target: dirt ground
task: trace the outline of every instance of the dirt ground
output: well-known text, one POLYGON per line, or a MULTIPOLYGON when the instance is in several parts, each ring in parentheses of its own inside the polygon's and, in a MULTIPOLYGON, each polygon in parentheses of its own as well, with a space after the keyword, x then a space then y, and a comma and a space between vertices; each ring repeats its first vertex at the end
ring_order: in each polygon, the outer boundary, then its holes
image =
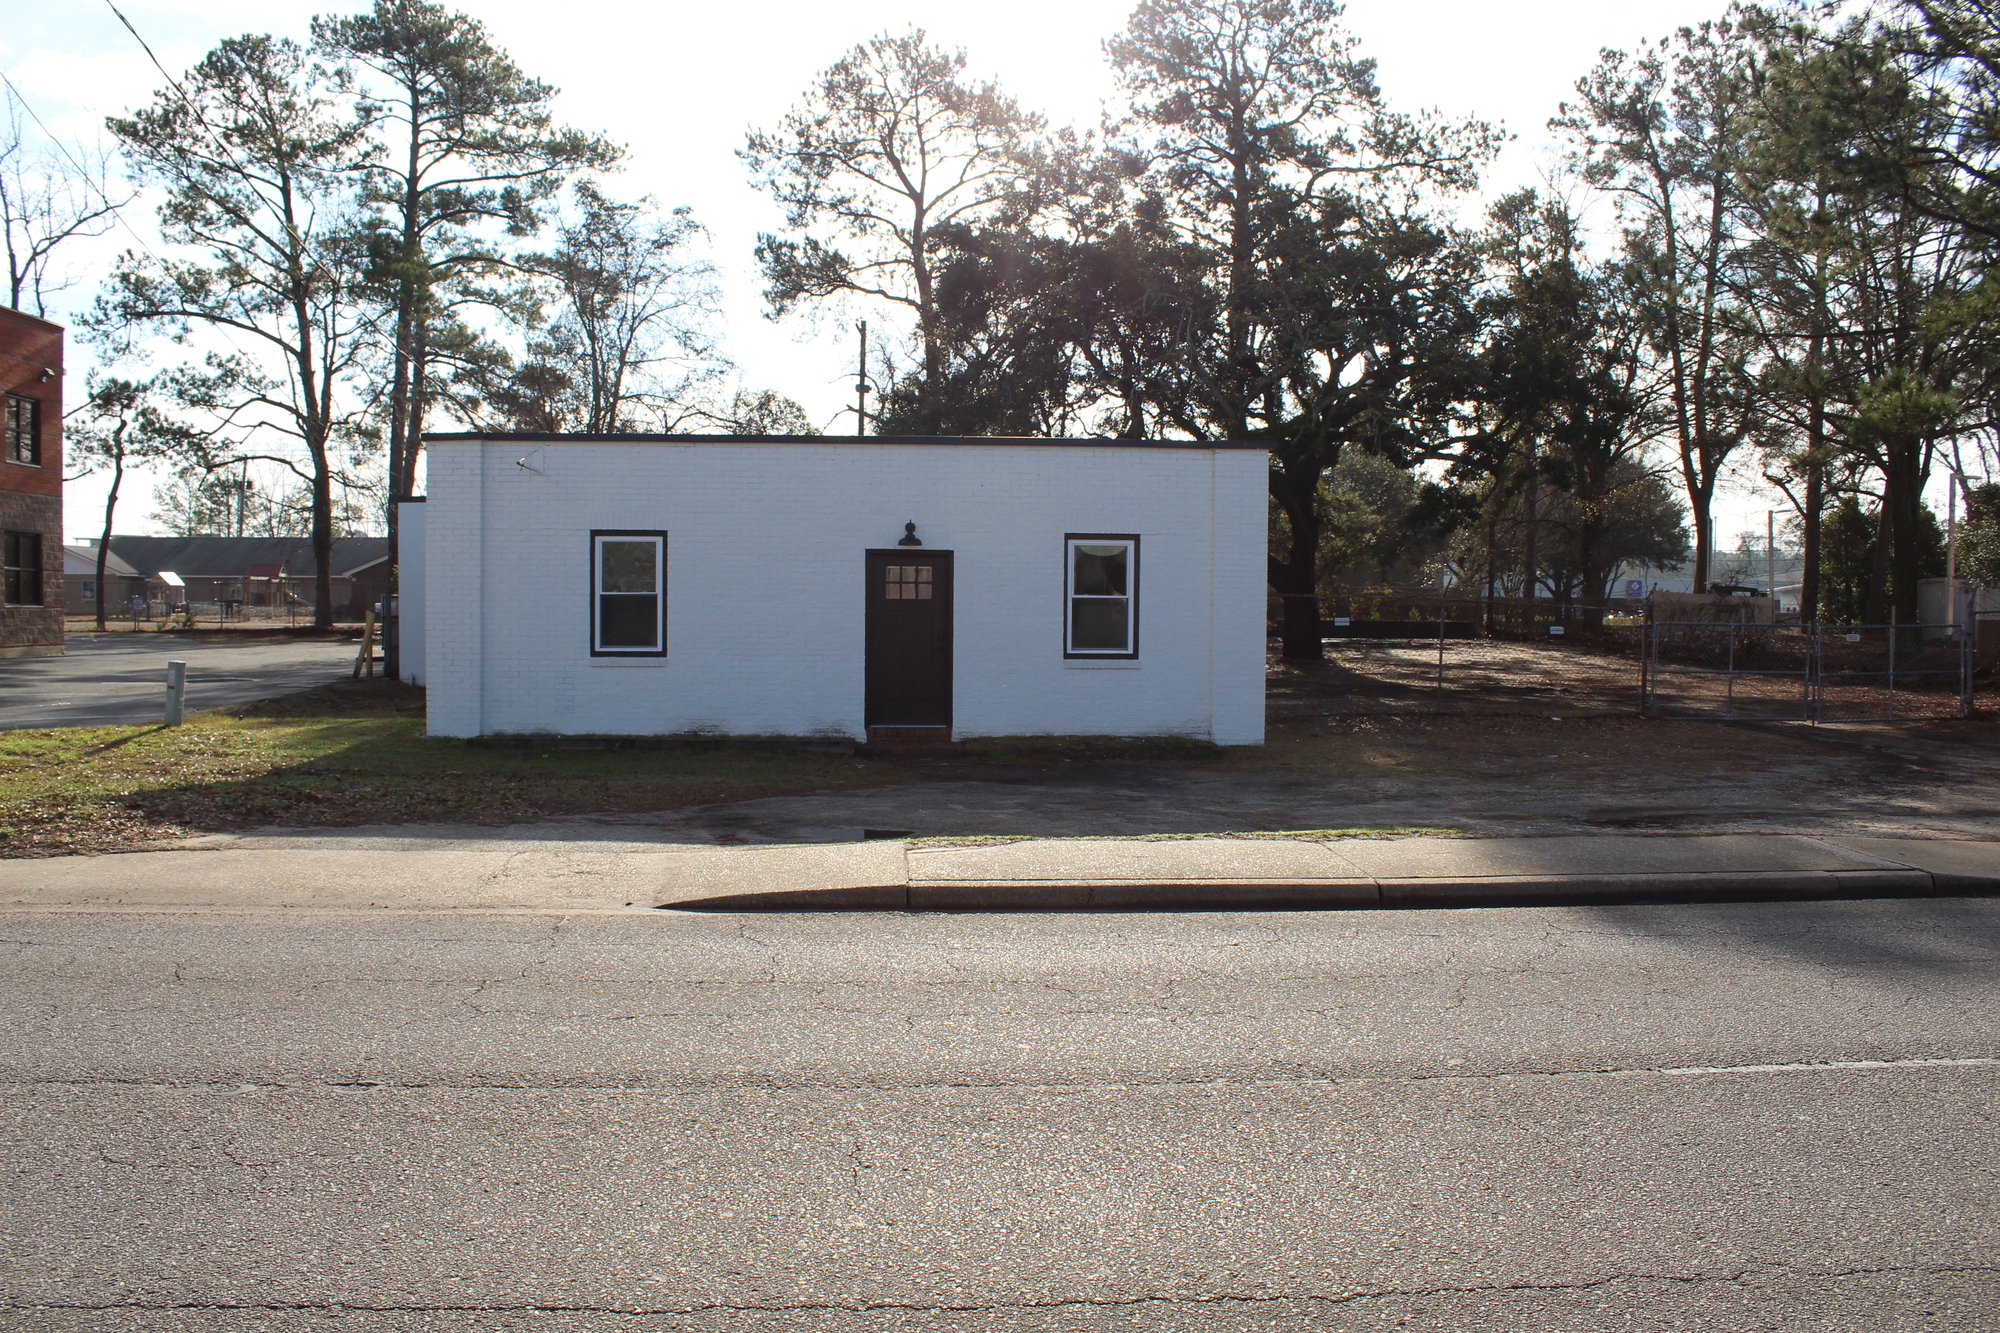
POLYGON ((324 845, 347 837, 551 839, 599 842, 733 844, 845 841, 865 837, 1072 836, 1418 827, 1448 829, 1465 836, 1529 836, 1570 833, 1783 832, 2000 839, 2000 725, 1990 720, 1881 727, 1653 722, 1634 718, 1401 716, 1330 719, 1275 710, 1268 746, 1196 759, 1096 762, 1083 752, 1053 761, 983 759, 901 766, 902 782, 653 811, 579 815, 479 829, 450 825, 244 831, 227 839, 261 845, 324 845))

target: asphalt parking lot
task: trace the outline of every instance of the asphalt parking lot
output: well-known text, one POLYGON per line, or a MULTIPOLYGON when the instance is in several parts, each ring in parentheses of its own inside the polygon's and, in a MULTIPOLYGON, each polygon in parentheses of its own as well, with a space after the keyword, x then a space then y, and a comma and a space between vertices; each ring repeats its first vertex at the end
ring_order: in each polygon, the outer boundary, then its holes
POLYGON ((168 660, 188 663, 186 707, 191 711, 240 703, 311 688, 349 675, 357 646, 345 640, 264 640, 233 642, 149 634, 75 633, 68 636, 65 656, 0 660, 0 730, 147 723, 161 720, 168 660))

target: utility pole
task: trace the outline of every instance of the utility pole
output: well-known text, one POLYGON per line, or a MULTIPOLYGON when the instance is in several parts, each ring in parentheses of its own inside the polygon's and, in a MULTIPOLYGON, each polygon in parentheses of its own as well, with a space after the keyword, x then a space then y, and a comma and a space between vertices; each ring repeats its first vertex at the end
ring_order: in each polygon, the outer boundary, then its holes
POLYGON ((859 362, 856 386, 857 400, 857 437, 866 435, 867 426, 866 397, 869 391, 867 340, 867 321, 859 321, 859 362))

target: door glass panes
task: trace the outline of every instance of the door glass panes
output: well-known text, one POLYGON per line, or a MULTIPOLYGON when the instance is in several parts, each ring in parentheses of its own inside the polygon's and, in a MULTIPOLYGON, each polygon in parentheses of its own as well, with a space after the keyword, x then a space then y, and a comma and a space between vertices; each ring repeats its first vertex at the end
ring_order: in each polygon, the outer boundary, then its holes
POLYGON ((1128 542, 1071 541, 1070 546, 1070 578, 1067 652, 1074 653, 1107 653, 1128 654, 1133 651, 1132 618, 1133 607, 1132 584, 1133 543, 1128 542))
POLYGON ((934 595, 933 567, 927 565, 891 565, 885 567, 884 597, 889 600, 932 600, 934 595))
POLYGON ((597 541, 596 648, 600 651, 660 651, 663 646, 663 620, 662 573, 664 538, 655 537, 604 537, 597 541))

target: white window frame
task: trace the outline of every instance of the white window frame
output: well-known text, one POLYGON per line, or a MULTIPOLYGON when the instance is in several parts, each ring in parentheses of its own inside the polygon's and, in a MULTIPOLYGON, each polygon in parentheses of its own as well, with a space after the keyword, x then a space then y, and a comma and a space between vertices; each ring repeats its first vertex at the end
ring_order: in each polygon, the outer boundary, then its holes
POLYGON ((663 657, 667 655, 667 532, 660 530, 593 530, 591 534, 589 588, 590 654, 594 657, 663 657), (655 611, 655 633, 653 647, 604 646, 601 639, 601 598, 606 595, 602 587, 603 549, 606 542, 652 541, 656 548, 655 611))
POLYGON ((1065 535, 1063 554, 1063 657, 1072 660, 1136 660, 1139 656, 1139 592, 1140 538, 1138 534, 1104 534, 1070 533, 1065 535), (1127 587, 1125 597, 1127 605, 1127 649, 1076 649, 1072 639, 1072 608, 1077 600, 1099 600, 1098 595, 1078 594, 1075 589, 1076 548, 1080 545, 1124 545, 1127 549, 1127 587))

